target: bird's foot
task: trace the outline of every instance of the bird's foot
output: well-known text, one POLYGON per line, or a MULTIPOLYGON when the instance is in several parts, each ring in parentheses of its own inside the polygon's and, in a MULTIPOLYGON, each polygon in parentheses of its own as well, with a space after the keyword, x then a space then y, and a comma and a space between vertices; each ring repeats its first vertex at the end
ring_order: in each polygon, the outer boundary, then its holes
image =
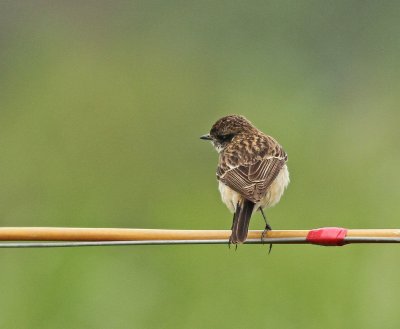
MULTIPOLYGON (((267 232, 272 230, 272 228, 267 221, 267 219, 264 213, 262 208, 260 208, 261 213, 265 222, 265 228, 262 233, 261 236, 261 243, 263 244, 265 243, 264 240, 266 236, 267 232)), ((272 249, 272 244, 269 245, 269 250, 268 254, 270 254, 272 249)))
MULTIPOLYGON (((264 240, 266 237, 267 232, 272 230, 272 229, 269 225, 267 226, 266 226, 261 235, 261 240, 262 244, 265 244, 265 241, 264 240)), ((268 254, 270 254, 272 249, 272 243, 271 242, 269 246, 269 250, 268 254)))

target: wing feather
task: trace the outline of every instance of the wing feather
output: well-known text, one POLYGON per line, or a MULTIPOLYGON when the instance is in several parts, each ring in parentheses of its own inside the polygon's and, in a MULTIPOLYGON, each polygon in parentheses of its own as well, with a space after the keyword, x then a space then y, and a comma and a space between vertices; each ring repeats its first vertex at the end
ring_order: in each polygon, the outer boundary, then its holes
POLYGON ((245 198, 255 203, 261 200, 266 194, 269 187, 275 179, 284 165, 285 166, 286 158, 270 156, 248 165, 240 165, 236 167, 230 168, 225 171, 218 167, 218 178, 225 184, 242 195, 245 198))

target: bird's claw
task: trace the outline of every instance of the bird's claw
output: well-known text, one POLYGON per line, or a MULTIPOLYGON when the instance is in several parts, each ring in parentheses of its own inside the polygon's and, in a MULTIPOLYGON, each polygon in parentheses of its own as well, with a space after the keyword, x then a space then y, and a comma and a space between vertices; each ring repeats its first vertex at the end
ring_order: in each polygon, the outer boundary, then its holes
MULTIPOLYGON (((266 226, 261 235, 261 243, 264 244, 265 244, 264 240, 266 236, 267 232, 272 230, 271 226, 268 224, 266 224, 266 226)), ((270 243, 269 248, 268 254, 270 254, 272 249, 272 243, 270 243)))

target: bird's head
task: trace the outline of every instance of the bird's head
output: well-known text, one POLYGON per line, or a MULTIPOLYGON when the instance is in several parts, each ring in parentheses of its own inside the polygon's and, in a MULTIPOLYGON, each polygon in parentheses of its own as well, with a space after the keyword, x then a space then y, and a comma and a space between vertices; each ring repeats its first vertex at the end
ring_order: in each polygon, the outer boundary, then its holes
POLYGON ((245 117, 238 115, 230 115, 222 118, 217 121, 212 127, 209 134, 206 134, 200 137, 202 139, 211 141, 219 153, 232 141, 234 137, 243 132, 255 129, 255 127, 245 117))

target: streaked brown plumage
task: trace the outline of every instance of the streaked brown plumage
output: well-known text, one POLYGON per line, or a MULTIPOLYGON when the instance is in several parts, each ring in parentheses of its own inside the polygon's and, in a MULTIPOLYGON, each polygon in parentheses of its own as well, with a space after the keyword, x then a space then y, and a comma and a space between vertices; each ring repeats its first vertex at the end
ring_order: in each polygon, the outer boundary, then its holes
POLYGON ((242 243, 246 240, 251 215, 254 211, 275 205, 280 199, 289 182, 289 176, 286 164, 288 158, 284 150, 274 138, 263 133, 242 116, 236 115, 230 115, 220 119, 212 126, 210 133, 200 138, 211 141, 219 154, 219 161, 217 169, 217 177, 222 200, 234 214, 230 242, 235 244, 242 243))

